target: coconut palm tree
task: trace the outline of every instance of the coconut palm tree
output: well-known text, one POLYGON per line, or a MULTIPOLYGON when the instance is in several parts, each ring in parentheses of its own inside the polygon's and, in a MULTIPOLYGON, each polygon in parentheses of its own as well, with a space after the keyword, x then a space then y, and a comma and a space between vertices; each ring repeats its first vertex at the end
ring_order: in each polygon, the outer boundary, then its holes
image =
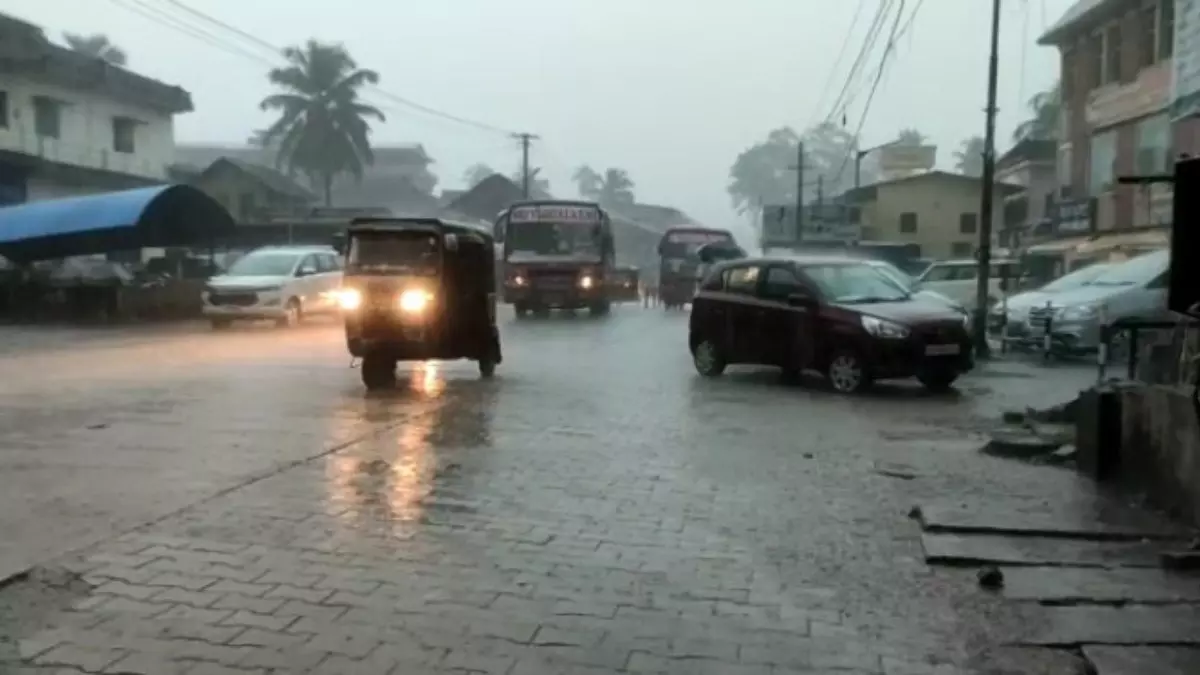
POLYGON ((983 169, 983 155, 985 144, 984 138, 980 136, 974 136, 963 141, 959 149, 954 154, 957 170, 965 175, 977 177, 982 175, 983 169))
POLYGON ((332 205, 332 188, 335 176, 346 173, 361 179, 364 168, 374 163, 374 157, 370 142, 370 118, 383 122, 386 116, 377 108, 366 104, 358 97, 361 87, 378 83, 380 77, 376 71, 361 68, 342 45, 309 41, 302 47, 289 47, 282 52, 289 65, 269 70, 268 79, 278 92, 263 99, 259 106, 264 110, 278 111, 279 117, 265 132, 262 140, 265 145, 278 144, 277 163, 283 168, 305 174, 322 190, 326 206, 332 205))
POLYGON ((118 66, 125 66, 128 61, 126 52, 112 43, 107 36, 101 34, 83 35, 68 32, 64 32, 63 36, 68 48, 76 52, 95 58, 101 59, 118 66))
POLYGON ((635 203, 634 189, 635 184, 626 170, 615 168, 608 168, 602 175, 598 193, 598 202, 607 205, 626 205, 635 203))
POLYGON ((1032 114, 1030 118, 1019 124, 1013 132, 1013 143, 1025 140, 1042 140, 1053 139, 1057 137, 1061 105, 1061 82, 1048 89, 1033 96, 1028 102, 1028 107, 1032 114))
POLYGON ((587 165, 581 165, 573 174, 572 179, 576 184, 578 193, 581 198, 595 200, 599 197, 602 180, 601 175, 587 165))
MULTIPOLYGON (((549 180, 540 175, 541 167, 530 167, 529 172, 529 190, 531 198, 549 194, 550 186, 549 180)), ((519 187, 523 184, 523 177, 521 169, 516 169, 508 178, 519 187)))

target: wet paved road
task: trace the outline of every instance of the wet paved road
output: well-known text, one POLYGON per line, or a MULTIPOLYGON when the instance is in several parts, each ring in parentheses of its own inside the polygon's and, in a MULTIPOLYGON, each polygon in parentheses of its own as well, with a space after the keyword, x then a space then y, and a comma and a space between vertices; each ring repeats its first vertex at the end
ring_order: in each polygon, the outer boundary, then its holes
POLYGON ((997 658, 1016 659, 1018 672, 1036 672, 1025 655, 985 649, 1010 617, 978 596, 971 575, 926 568, 908 509, 928 497, 988 493, 1044 495, 1076 489, 1070 474, 982 457, 971 434, 1005 408, 1050 403, 1089 379, 1085 369, 1061 368, 1053 378, 1030 378, 1031 368, 1000 367, 964 381, 957 396, 931 397, 909 388, 887 388, 872 397, 845 400, 813 386, 784 387, 773 372, 736 373, 713 382, 694 377, 685 349, 686 317, 628 308, 601 322, 585 318, 505 323, 505 361, 495 381, 480 381, 467 363, 404 369, 398 391, 365 396, 334 328, 203 333, 113 334, 69 353, 28 331, 0 352, 0 528, 0 562, 8 572, 97 544, 45 567, 47 576, 65 564, 85 576, 30 596, 16 584, 0 596, 0 628, 19 642, 0 641, 0 671, 20 660, 30 672, 278 672, 689 673, 958 673, 997 658), (901 481, 878 474, 880 466, 908 470, 917 478, 901 481))

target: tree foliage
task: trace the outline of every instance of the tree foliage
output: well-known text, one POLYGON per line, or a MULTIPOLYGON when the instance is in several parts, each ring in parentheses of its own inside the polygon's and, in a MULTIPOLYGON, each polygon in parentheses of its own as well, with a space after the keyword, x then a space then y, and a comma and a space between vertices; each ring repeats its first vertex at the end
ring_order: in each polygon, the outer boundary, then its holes
POLYGON ((359 97, 359 89, 379 82, 376 71, 361 68, 342 45, 321 43, 310 39, 303 47, 288 47, 283 53, 289 65, 269 70, 268 79, 278 92, 263 99, 260 106, 263 110, 277 111, 280 117, 261 135, 263 145, 278 145, 277 163, 283 168, 306 175, 323 190, 326 205, 331 205, 333 179, 342 173, 361 178, 364 168, 375 161, 370 142, 370 120, 385 121, 385 116, 380 110, 363 102, 359 97))
POLYGON ((603 180, 602 176, 588 165, 582 165, 577 168, 572 177, 573 182, 576 184, 578 195, 584 199, 595 200, 599 199, 601 187, 603 180))
MULTIPOLYGON (((546 194, 550 194, 550 185, 549 180, 541 176, 541 167, 530 167, 529 190, 531 195, 546 194)), ((523 182, 522 170, 518 168, 509 176, 510 180, 518 186, 522 186, 523 182)))
MULTIPOLYGON (((727 189, 734 207, 740 212, 755 211, 762 205, 793 204, 796 200, 797 175, 794 168, 797 162, 798 144, 803 140, 805 153, 804 176, 806 200, 814 200, 820 176, 825 196, 832 197, 853 186, 855 156, 859 147, 853 135, 834 123, 822 123, 800 134, 788 126, 768 132, 766 139, 748 148, 738 155, 731 167, 727 189)), ((862 166, 862 183, 873 182, 875 172, 870 164, 862 166)))
POLYGON ((572 179, 576 185, 578 194, 581 198, 595 201, 605 206, 616 206, 635 204, 635 184, 626 170, 618 168, 608 168, 601 172, 595 170, 588 165, 580 165, 573 174, 572 179))
POLYGON ((899 132, 894 143, 901 146, 912 147, 922 146, 928 143, 928 137, 916 128, 905 128, 899 132))
POLYGON ((68 48, 76 52, 95 58, 101 59, 118 66, 125 66, 128 62, 128 57, 125 51, 111 42, 107 36, 100 34, 83 35, 68 32, 64 32, 63 36, 68 48))
POLYGON ((983 169, 983 155, 985 147, 985 139, 980 136, 973 136, 963 141, 960 147, 954 154, 956 169, 961 173, 968 176, 978 177, 982 175, 983 169))
POLYGON ((1025 140, 1044 140, 1055 139, 1058 134, 1058 128, 1061 109, 1061 82, 1048 89, 1033 96, 1027 103, 1031 116, 1015 128, 1012 141, 1015 143, 1025 140))
POLYGON ((483 163, 476 163, 468 168, 463 175, 463 180, 468 190, 475 187, 491 176, 497 173, 491 166, 483 163))

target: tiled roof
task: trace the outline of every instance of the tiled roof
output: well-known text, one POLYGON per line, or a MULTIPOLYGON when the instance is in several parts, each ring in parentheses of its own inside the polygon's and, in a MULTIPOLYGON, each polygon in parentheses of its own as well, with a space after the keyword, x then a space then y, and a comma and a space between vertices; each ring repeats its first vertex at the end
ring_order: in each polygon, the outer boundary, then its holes
POLYGON ((293 180, 276 170, 263 165, 232 158, 222 157, 214 162, 201 174, 200 179, 211 172, 215 172, 227 167, 231 167, 258 180, 271 190, 277 193, 301 200, 310 200, 315 199, 316 195, 293 180))
POLYGON ((1101 10, 1109 8, 1136 5, 1130 0, 1077 0, 1037 41, 1038 45, 1051 46, 1057 44, 1060 39, 1069 34, 1086 22, 1092 16, 1098 14, 1101 10))
POLYGON ((522 189, 506 177, 499 174, 494 174, 445 206, 446 211, 490 222, 498 213, 511 204, 524 198, 522 189))

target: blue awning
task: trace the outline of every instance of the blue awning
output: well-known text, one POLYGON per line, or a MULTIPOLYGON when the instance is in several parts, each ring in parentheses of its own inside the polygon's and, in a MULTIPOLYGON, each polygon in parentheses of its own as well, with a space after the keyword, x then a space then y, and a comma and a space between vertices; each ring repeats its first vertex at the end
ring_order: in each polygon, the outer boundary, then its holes
POLYGON ((79 197, 34 202, 0 209, 0 254, 12 260, 29 261, 152 247, 208 245, 233 232, 235 223, 231 215, 217 202, 202 191, 187 185, 161 185, 151 187, 79 197))

